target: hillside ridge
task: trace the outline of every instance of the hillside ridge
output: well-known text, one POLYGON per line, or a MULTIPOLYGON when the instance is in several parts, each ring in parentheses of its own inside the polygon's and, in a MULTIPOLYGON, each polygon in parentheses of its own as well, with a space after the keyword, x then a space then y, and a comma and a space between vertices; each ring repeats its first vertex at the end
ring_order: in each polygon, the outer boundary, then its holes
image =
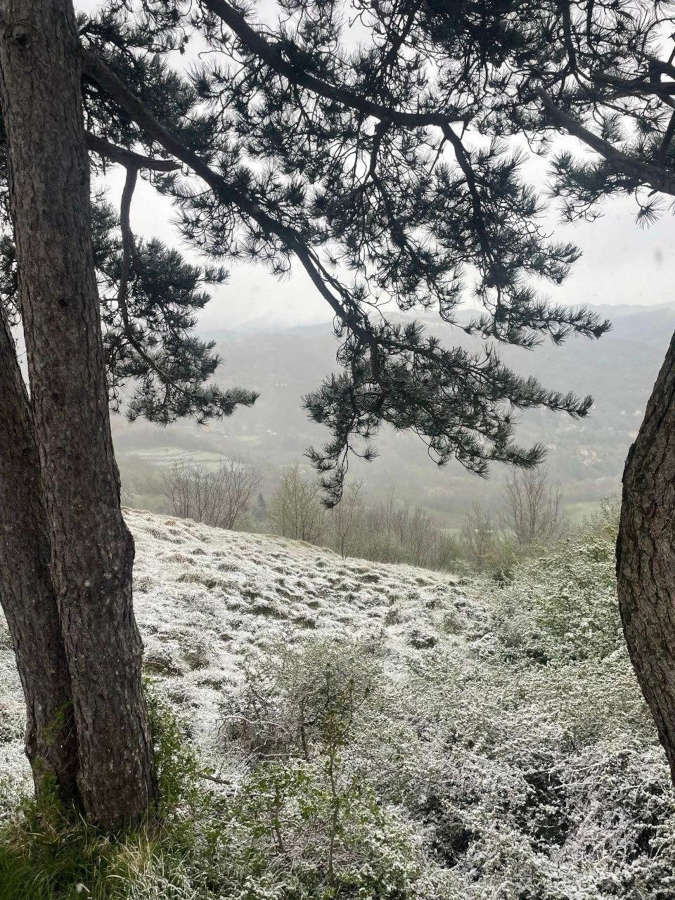
MULTIPOLYGON (((135 538, 134 607, 144 645, 144 670, 187 716, 191 732, 204 754, 211 755, 217 736, 218 709, 226 693, 235 690, 241 679, 241 660, 272 657, 280 647, 292 646, 305 636, 359 639, 383 644, 390 673, 402 666, 415 645, 458 647, 465 641, 458 634, 485 618, 484 610, 466 596, 467 579, 401 564, 375 563, 354 558, 343 559, 331 550, 273 535, 230 531, 179 518, 125 508, 125 518, 135 538), (442 618, 450 613, 457 622, 457 635, 444 634, 442 618)), ((0 769, 29 778, 29 769, 22 752, 23 700, 4 621, 0 618, 0 678, 3 688, 0 704, 0 769)))

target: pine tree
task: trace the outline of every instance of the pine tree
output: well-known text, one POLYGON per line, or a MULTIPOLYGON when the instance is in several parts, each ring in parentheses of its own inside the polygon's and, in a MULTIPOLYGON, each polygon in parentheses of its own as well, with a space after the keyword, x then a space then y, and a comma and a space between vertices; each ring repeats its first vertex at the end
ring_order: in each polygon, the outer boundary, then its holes
MULTIPOLYGON (((113 215, 103 204, 90 209, 88 153, 82 117, 80 50, 71 3, 45 0, 26 9, 24 3, 4 3, 0 52, 5 181, 0 316, 0 454, 0 596, 13 640, 27 708, 26 748, 38 792, 55 782, 63 798, 80 805, 91 820, 113 827, 146 815, 155 797, 151 746, 141 682, 141 643, 130 602, 134 544, 121 516, 118 473, 113 454, 108 411, 109 397, 116 404, 125 381, 137 381, 128 412, 165 423, 182 414, 204 418, 230 414, 238 403, 252 403, 256 395, 245 391, 222 392, 205 384, 218 363, 211 346, 190 336, 194 312, 209 299, 199 286, 222 275, 193 268, 156 242, 135 244, 128 223, 128 206, 122 200, 119 239, 113 215), (30 395, 25 390, 9 326, 20 319, 26 340, 30 395)), ((142 165, 166 169, 167 163, 124 154, 129 174, 142 165)))
MULTIPOLYGON (((372 45, 351 60, 343 45, 339 3, 285 3, 288 21, 268 36, 225 0, 209 0, 194 8, 182 3, 146 2, 132 12, 122 2, 81 25, 85 77, 85 103, 97 141, 112 145, 134 142, 145 152, 178 160, 183 169, 153 176, 157 189, 173 199, 181 215, 181 233, 196 247, 219 259, 261 259, 279 274, 297 260, 334 313, 342 375, 328 380, 305 400, 310 416, 330 429, 333 437, 323 449, 310 451, 310 457, 323 476, 329 504, 339 502, 350 453, 373 456, 369 442, 383 422, 416 430, 439 465, 453 458, 481 475, 493 459, 530 468, 543 457, 542 447, 521 448, 513 442, 513 410, 543 406, 583 417, 592 401, 548 391, 532 379, 519 378, 501 364, 492 342, 478 355, 444 347, 415 321, 402 322, 383 307, 393 300, 399 312, 436 308, 444 321, 457 327, 467 265, 476 269, 483 314, 462 328, 492 341, 531 347, 547 334, 560 343, 570 332, 598 338, 609 326, 587 310, 551 306, 534 290, 533 277, 560 283, 579 253, 573 246, 550 241, 540 223, 541 201, 519 178, 522 158, 495 140, 476 151, 461 136, 473 117, 477 128, 503 131, 504 111, 498 108, 496 122, 474 102, 460 105, 452 84, 425 82, 432 54, 440 50, 454 61, 464 54, 465 32, 426 36, 427 17, 405 4, 375 6, 362 20, 373 36, 372 45), (196 38, 214 52, 186 76, 170 66, 171 53, 188 50, 196 38), (413 40, 422 39, 422 53, 411 52, 413 40)), ((461 73, 461 90, 478 89, 475 77, 461 73)))

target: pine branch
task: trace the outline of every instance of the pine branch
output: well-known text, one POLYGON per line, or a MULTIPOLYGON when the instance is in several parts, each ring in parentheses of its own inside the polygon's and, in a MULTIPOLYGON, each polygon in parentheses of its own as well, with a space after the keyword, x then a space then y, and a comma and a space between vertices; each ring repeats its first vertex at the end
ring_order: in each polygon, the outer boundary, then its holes
MULTIPOLYGON (((339 282, 327 271, 313 250, 296 230, 274 219, 239 188, 231 185, 165 127, 157 121, 138 98, 133 95, 117 76, 100 58, 90 51, 84 51, 84 72, 110 95, 129 116, 154 140, 161 144, 167 152, 181 160, 205 181, 222 201, 233 204, 259 224, 265 231, 280 238, 288 249, 295 253, 317 288, 339 318, 362 344, 371 348, 375 343, 388 352, 405 353, 411 350, 409 341, 400 339, 393 329, 376 330, 339 282)), ((417 345, 414 353, 432 363, 438 359, 434 347, 417 345)), ((480 379, 482 374, 477 371, 474 375, 480 379)))
POLYGON ((671 116, 658 153, 658 158, 661 165, 665 165, 669 147, 675 135, 675 110, 671 116))
POLYGON ((153 358, 146 353, 140 342, 136 339, 128 310, 128 284, 131 272, 131 267, 135 252, 135 242, 130 222, 130 208, 137 180, 138 168, 134 165, 127 165, 126 176, 120 204, 120 226, 122 234, 122 266, 117 300, 124 328, 125 335, 136 352, 149 368, 157 374, 164 385, 172 387, 187 398, 191 396, 189 391, 185 390, 178 382, 162 369, 153 358))
MULTIPOLYGON (((146 365, 148 370, 156 374, 168 395, 169 390, 175 391, 183 397, 189 407, 198 400, 198 393, 183 386, 180 382, 180 377, 172 375, 163 368, 154 357, 147 353, 142 343, 135 334, 128 305, 128 288, 132 270, 132 265, 137 253, 135 240, 130 221, 130 212, 133 195, 137 181, 138 167, 134 164, 128 164, 126 168, 126 176, 120 204, 120 227, 122 235, 122 252, 120 280, 116 299, 122 322, 124 334, 141 361, 146 365)), ((220 414, 228 415, 237 404, 250 405, 257 399, 257 394, 239 389, 223 393, 213 390, 213 401, 220 414)))
POLYGON ((536 93, 542 101, 547 112, 556 124, 596 151, 616 169, 641 182, 645 182, 658 191, 675 196, 675 177, 665 169, 639 160, 620 151, 611 144, 596 135, 567 113, 557 107, 550 96, 540 88, 536 93))
POLYGON ((145 156, 115 145, 87 131, 86 136, 88 148, 108 159, 128 167, 134 167, 138 169, 146 169, 154 171, 169 172, 179 169, 180 165, 172 160, 158 159, 145 156))
POLYGON ((480 195, 477 185, 474 171, 469 158, 461 140, 449 125, 445 124, 443 128, 443 134, 452 146, 454 151, 456 160, 464 175, 469 192, 471 196, 474 215, 474 222, 482 252, 491 265, 494 261, 494 256, 492 252, 480 195))
POLYGON ((248 24, 243 16, 225 0, 202 0, 203 5, 224 22, 237 36, 247 49, 292 83, 306 88, 316 94, 338 102, 365 115, 408 128, 431 126, 442 126, 450 122, 464 121, 465 116, 458 108, 444 112, 412 112, 401 110, 375 102, 341 85, 333 85, 303 70, 296 65, 286 61, 278 48, 269 42, 257 31, 248 24))
POLYGON ((222 202, 231 203, 259 224, 265 233, 277 236, 299 259, 312 281, 340 319, 352 329, 365 335, 363 317, 354 306, 350 309, 345 306, 346 293, 340 290, 337 282, 325 269, 299 232, 273 218, 239 188, 230 184, 167 128, 156 120, 144 104, 132 93, 107 64, 91 51, 83 50, 83 70, 86 75, 115 100, 122 109, 154 140, 161 144, 167 152, 179 159, 207 183, 222 202), (330 288, 342 293, 342 301, 330 288))

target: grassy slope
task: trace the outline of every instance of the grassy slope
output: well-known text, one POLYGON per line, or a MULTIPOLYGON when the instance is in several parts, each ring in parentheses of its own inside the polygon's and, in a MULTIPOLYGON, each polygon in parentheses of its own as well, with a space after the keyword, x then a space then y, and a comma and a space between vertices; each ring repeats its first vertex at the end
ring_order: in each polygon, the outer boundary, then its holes
MULTIPOLYGON (((484 613, 476 603, 468 604, 455 577, 401 565, 387 565, 349 559, 343 561, 331 551, 279 537, 226 531, 187 521, 128 509, 125 516, 136 540, 135 609, 145 646, 146 671, 176 706, 185 712, 206 753, 214 735, 218 707, 223 695, 240 681, 240 661, 245 657, 269 654, 310 634, 319 637, 385 638, 391 667, 402 665, 406 657, 417 652, 407 644, 414 632, 439 631, 445 607, 458 608, 467 624, 484 613), (388 615, 401 621, 384 626, 388 615)), ((4 620, 0 620, 0 774, 28 774, 21 745, 23 714, 22 696, 4 620)), ((464 641, 441 633, 442 642, 451 648, 464 641)))
MULTIPOLYGON (((297 818, 298 797, 289 793, 282 817, 286 831, 281 849, 254 821, 266 813, 257 801, 270 787, 252 767, 251 741, 224 729, 224 703, 245 721, 251 710, 242 693, 245 670, 253 668, 276 716, 289 715, 300 681, 270 687, 266 681, 267 661, 296 646, 301 657, 313 645, 332 647, 355 666, 371 653, 380 666, 375 688, 365 693, 341 751, 343 781, 364 783, 387 820, 373 819, 372 803, 346 834, 340 865, 349 873, 368 869, 396 850, 384 868, 403 867, 398 886, 339 896, 483 898, 530 900, 591 900, 602 897, 665 898, 675 897, 675 813, 666 768, 622 646, 614 600, 611 533, 601 526, 582 535, 551 557, 519 568, 512 584, 463 580, 419 569, 339 559, 334 553, 280 538, 222 531, 190 522, 128 510, 127 517, 137 542, 136 610, 146 647, 146 667, 158 690, 184 718, 202 760, 246 799, 228 813, 231 838, 221 864, 232 869, 214 894, 184 873, 181 897, 328 897, 319 798, 309 839, 306 822, 297 818), (248 872, 250 846, 256 846, 256 869, 248 872), (248 894, 231 886, 249 878, 248 894)), ((0 624, 0 774, 20 783, 28 774, 21 753, 22 702, 8 642, 0 624)), ((323 774, 322 739, 316 739, 318 765, 297 784, 318 784, 323 774)), ((298 773, 293 762, 284 789, 298 773)), ((15 786, 4 792, 7 806, 15 786)))

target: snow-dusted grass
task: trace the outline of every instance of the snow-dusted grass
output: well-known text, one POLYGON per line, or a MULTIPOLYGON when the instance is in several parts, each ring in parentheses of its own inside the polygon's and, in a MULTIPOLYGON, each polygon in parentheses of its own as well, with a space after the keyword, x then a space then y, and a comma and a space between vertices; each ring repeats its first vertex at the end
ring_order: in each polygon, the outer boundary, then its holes
MULTIPOLYGON (((139 861, 137 884, 121 897, 328 898, 340 878, 340 896, 529 900, 591 900, 614 897, 662 900, 675 897, 675 811, 664 759, 622 645, 614 595, 611 529, 599 522, 547 558, 518 566, 511 583, 466 579, 409 567, 341 559, 330 551, 276 537, 221 531, 190 521, 129 510, 125 514, 136 539, 135 604, 154 692, 169 702, 185 724, 202 768, 216 774, 223 829, 208 825, 208 857, 195 855, 195 869, 155 854, 139 861), (337 875, 328 875, 327 848, 333 843, 337 875), (326 774, 334 750, 335 773, 331 783, 326 774), (339 811, 337 832, 330 822, 339 811)), ((0 623, 0 783, 0 818, 28 774, 21 747, 22 701, 6 631, 0 623)))

